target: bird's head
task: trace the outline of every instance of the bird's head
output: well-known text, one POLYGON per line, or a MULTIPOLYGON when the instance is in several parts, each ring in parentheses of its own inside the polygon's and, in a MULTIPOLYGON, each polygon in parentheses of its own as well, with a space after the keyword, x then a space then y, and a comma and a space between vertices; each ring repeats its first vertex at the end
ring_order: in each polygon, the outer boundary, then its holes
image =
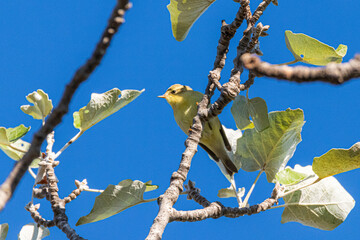
POLYGON ((173 106, 180 103, 184 100, 184 94, 189 91, 193 91, 191 90, 193 89, 188 86, 183 85, 179 84, 175 84, 170 87, 167 90, 163 95, 157 97, 161 98, 165 98, 170 105, 173 106))

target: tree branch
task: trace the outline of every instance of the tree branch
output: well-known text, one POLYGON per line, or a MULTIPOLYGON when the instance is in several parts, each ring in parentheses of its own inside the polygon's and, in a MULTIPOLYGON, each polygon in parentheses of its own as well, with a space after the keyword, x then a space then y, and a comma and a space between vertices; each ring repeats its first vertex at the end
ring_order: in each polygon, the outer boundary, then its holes
POLYGON ((34 134, 30 149, 28 151, 23 157, 14 167, 5 181, 1 186, 0 191, 0 211, 4 208, 6 204, 12 196, 18 184, 33 160, 37 157, 40 151, 40 148, 47 135, 61 122, 62 118, 68 111, 68 107, 73 95, 81 83, 88 79, 91 74, 100 63, 107 50, 114 35, 124 21, 124 14, 131 6, 130 0, 118 0, 116 5, 108 22, 108 24, 99 41, 90 59, 82 66, 78 69, 70 82, 66 87, 62 97, 58 105, 49 116, 45 123, 38 132, 34 134))
MULTIPOLYGON (((227 28, 224 22, 222 24, 221 35, 217 49, 217 55, 214 63, 214 67, 208 76, 209 80, 203 97, 201 101, 198 105, 198 114, 194 117, 192 127, 190 128, 189 135, 185 143, 186 148, 183 154, 178 170, 172 174, 169 188, 165 191, 164 195, 160 196, 158 201, 159 207, 159 211, 150 230, 147 240, 160 239, 167 225, 171 219, 172 207, 174 205, 183 189, 183 184, 190 169, 192 159, 197 151, 197 147, 200 140, 204 124, 207 120, 220 114, 224 107, 236 97, 240 91, 240 65, 234 60, 234 70, 228 83, 224 84, 221 89, 221 94, 218 100, 208 109, 208 105, 216 87, 219 88, 220 73, 224 66, 230 40, 235 34, 237 29, 245 18, 249 22, 252 16, 249 5, 250 0, 240 0, 241 5, 233 22, 227 28), (233 73, 236 73, 235 78, 233 73)), ((260 8, 261 12, 272 0, 264 0, 259 6, 265 6, 260 8)), ((246 49, 251 37, 248 37, 246 47, 246 49)), ((238 59, 242 56, 238 54, 238 59)), ((255 24, 258 19, 253 22, 255 24)))
POLYGON ((333 84, 342 84, 345 82, 354 78, 360 78, 360 54, 355 55, 355 57, 348 62, 340 64, 334 63, 330 63, 324 67, 315 67, 297 66, 293 67, 287 66, 280 66, 272 65, 266 62, 263 62, 256 56, 248 54, 244 54, 241 59, 243 61, 245 68, 246 68, 254 72, 258 75, 262 75, 268 77, 291 81, 294 81, 300 83, 320 81, 333 84))
MULTIPOLYGON (((203 209, 194 210, 190 211, 178 211, 174 209, 171 210, 171 217, 170 222, 175 221, 190 222, 201 221, 210 218, 218 218, 224 216, 224 217, 235 218, 240 217, 245 215, 249 215, 256 214, 269 209, 278 202, 279 195, 280 191, 280 185, 276 184, 270 197, 261 203, 249 207, 237 208, 232 208, 223 206, 220 202, 215 202, 211 203, 203 209)), ((198 199, 207 200, 200 195, 200 191, 196 191, 194 188, 188 192, 191 194, 193 199, 198 199)))

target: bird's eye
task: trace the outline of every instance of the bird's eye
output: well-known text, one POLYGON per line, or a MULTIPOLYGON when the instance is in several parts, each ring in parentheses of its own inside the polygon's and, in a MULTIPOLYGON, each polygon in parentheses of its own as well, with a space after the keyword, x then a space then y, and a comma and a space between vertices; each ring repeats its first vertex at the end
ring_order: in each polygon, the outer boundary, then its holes
POLYGON ((176 92, 177 91, 173 90, 172 89, 171 94, 175 94, 176 92))

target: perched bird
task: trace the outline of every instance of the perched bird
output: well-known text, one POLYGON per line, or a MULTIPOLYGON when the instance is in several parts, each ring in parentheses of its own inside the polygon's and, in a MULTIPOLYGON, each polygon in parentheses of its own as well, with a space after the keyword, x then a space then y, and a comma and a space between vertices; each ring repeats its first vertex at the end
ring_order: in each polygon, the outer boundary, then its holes
MULTIPOLYGON (((193 122, 193 118, 197 115, 197 103, 201 101, 203 94, 193 90, 188 86, 179 84, 175 84, 170 87, 167 90, 163 95, 159 96, 161 98, 165 98, 172 108, 173 110, 175 119, 182 131, 188 134, 193 122)), ((217 162, 222 164, 224 169, 230 178, 228 178, 231 183, 230 177, 233 180, 233 174, 238 172, 238 169, 230 159, 226 150, 231 151, 231 147, 218 117, 214 117, 205 123, 199 145, 217 162)))

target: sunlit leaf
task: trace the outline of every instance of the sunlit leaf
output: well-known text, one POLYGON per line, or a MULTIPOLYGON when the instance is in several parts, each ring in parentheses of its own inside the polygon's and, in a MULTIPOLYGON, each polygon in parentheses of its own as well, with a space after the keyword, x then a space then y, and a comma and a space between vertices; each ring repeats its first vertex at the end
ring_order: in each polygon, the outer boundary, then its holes
MULTIPOLYGON (((225 198, 236 197, 235 193, 231 186, 230 187, 221 189, 219 190, 217 196, 220 198, 225 198)), ((245 188, 243 187, 244 188, 239 188, 238 191, 239 197, 242 198, 244 196, 245 192, 245 188)))
POLYGON ((40 240, 50 235, 50 233, 49 229, 48 229, 43 226, 38 227, 37 224, 38 223, 30 223, 24 226, 23 226, 18 236, 18 240, 40 240))
POLYGON ((32 116, 35 119, 42 119, 46 117, 51 111, 53 107, 52 102, 49 98, 48 95, 42 90, 40 89, 35 92, 31 93, 30 94, 26 96, 26 98, 29 102, 34 104, 33 106, 27 105, 25 105, 21 106, 21 110, 25 113, 32 116))
POLYGON ((324 230, 333 230, 343 222, 344 222, 346 218, 355 205, 355 201, 352 197, 333 176, 321 180, 312 185, 307 186, 318 178, 314 173, 311 166, 303 167, 296 165, 294 171, 307 174, 313 176, 297 184, 287 187, 287 190, 297 189, 302 186, 306 186, 283 197, 286 206, 282 215, 281 223, 292 222, 298 222, 304 225, 324 230))
POLYGON ((74 112, 73 116, 74 118, 74 127, 80 129, 80 131, 85 131, 97 123, 111 115, 119 110, 138 97, 144 90, 139 91, 137 90, 126 90, 120 91, 117 87, 104 93, 100 94, 95 93, 91 94, 91 99, 89 103, 84 107, 79 110, 79 112, 74 112), (121 95, 120 99, 119 97, 120 93, 121 95))
POLYGON ((147 188, 146 184, 142 182, 137 180, 133 181, 129 179, 121 181, 118 185, 110 185, 105 189, 103 193, 96 197, 95 202, 93 208, 89 214, 80 218, 76 224, 77 226, 80 225, 99 221, 110 217, 125 210, 126 209, 139 204, 147 202, 147 201, 143 199, 143 195, 147 188))
POLYGON ((146 187, 145 192, 147 192, 155 190, 159 188, 159 186, 157 185, 153 185, 151 180, 145 183, 146 187))
POLYGON ((238 139, 236 154, 241 162, 241 168, 246 171, 255 171, 263 169, 265 171, 268 181, 271 182, 275 180, 275 176, 278 171, 284 169, 288 161, 293 155, 296 149, 297 144, 301 141, 301 132, 304 121, 304 115, 301 109, 292 110, 288 109, 285 111, 278 111, 269 113, 269 117, 270 127, 260 133, 254 129, 245 130, 242 137, 238 139))
MULTIPOLYGON (((16 142, 12 143, 11 142, 11 146, 8 146, 0 144, 0 148, 6 155, 12 159, 17 161, 21 159, 28 150, 30 147, 30 143, 27 142, 20 139, 19 138, 16 142), (20 150, 22 151, 17 151, 20 150)), ((32 168, 37 168, 40 161, 40 160, 41 159, 38 158, 34 159, 30 166, 32 168)))
POLYGON ((336 50, 332 47, 321 42, 311 37, 301 33, 297 34, 291 32, 288 29, 285 33, 285 39, 287 48, 291 51, 295 58, 295 59, 305 63, 316 65, 326 65, 331 62, 340 63, 342 62, 342 58, 346 55, 347 46, 341 44, 336 50))
POLYGON ((172 29, 173 35, 177 41, 183 41, 186 37, 190 29, 194 23, 205 11, 215 0, 170 0, 170 4, 167 7, 171 17, 172 29))
POLYGON ((285 169, 278 172, 275 177, 276 177, 276 180, 281 184, 286 185, 290 185, 295 184, 305 179, 309 176, 308 174, 295 171, 290 167, 286 167, 285 169))
POLYGON ((8 223, 3 223, 5 224, 0 224, 0 240, 4 240, 6 239, 9 228, 9 227, 8 223))
POLYGON ((360 141, 348 149, 332 149, 323 155, 319 157, 315 157, 313 161, 313 171, 321 178, 323 178, 352 170, 360 167, 360 141))

